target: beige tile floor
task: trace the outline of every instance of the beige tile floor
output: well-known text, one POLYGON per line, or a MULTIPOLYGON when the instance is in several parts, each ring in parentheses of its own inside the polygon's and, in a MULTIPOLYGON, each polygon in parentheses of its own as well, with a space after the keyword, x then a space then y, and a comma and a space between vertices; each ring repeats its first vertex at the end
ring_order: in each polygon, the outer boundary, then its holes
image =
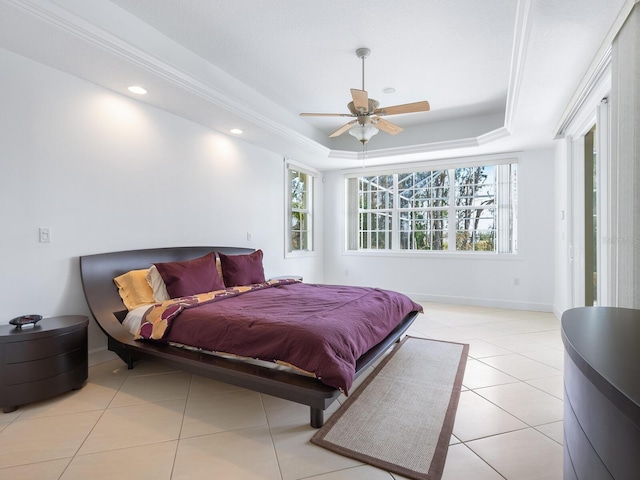
MULTIPOLYGON (((119 359, 91 367, 86 387, 45 402, 24 406, 9 414, 0 414, 0 478, 4 480, 23 479, 53 480, 92 479, 240 479, 395 480, 403 478, 330 452, 308 442, 315 430, 308 426, 308 408, 150 363, 141 363, 129 372, 119 359)), ((413 324, 410 335, 470 343, 470 353, 443 480, 541 480, 562 478, 562 367, 563 351, 557 318, 547 313, 424 303, 426 313, 413 324)), ((325 415, 329 416, 339 406, 336 402, 325 415)))

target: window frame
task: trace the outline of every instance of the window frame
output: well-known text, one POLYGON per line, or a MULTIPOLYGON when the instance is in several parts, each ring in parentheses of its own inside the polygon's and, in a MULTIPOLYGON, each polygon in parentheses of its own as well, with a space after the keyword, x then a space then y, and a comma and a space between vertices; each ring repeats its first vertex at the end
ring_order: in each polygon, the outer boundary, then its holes
MULTIPOLYGON (((518 232, 518 205, 517 201, 518 187, 518 157, 502 156, 496 158, 480 160, 453 159, 436 163, 418 163, 411 167, 387 168, 383 170, 352 171, 345 174, 345 213, 346 217, 344 253, 362 255, 412 256, 417 255, 464 255, 515 258, 518 254, 517 244, 518 232), (490 207, 492 211, 491 217, 495 230, 493 241, 495 246, 493 250, 458 250, 456 246, 458 222, 458 212, 465 210, 478 210, 479 206, 456 205, 458 198, 454 173, 456 169, 483 167, 484 166, 496 166, 493 182, 495 204, 490 207), (393 175, 392 187, 394 195, 391 226, 391 248, 360 248, 359 238, 360 230, 353 231, 359 225, 360 203, 360 178, 393 175), (436 172, 448 169, 449 194, 446 206, 431 206, 417 208, 401 208, 401 199, 398 193, 398 180, 400 176, 413 173, 436 172), (443 230, 447 235, 442 237, 447 244, 447 249, 420 249, 400 248, 408 241, 402 238, 400 225, 403 214, 414 212, 434 212, 443 210, 448 225, 443 230), (502 176, 508 170, 509 177, 506 183, 504 177, 498 177, 498 170, 502 176), (497 168, 503 165, 514 165, 515 168, 497 168), (358 188, 357 193, 351 194, 353 187, 358 188)), ((370 213, 375 213, 377 209, 370 209, 370 213)))
POLYGON ((315 255, 315 243, 314 239, 315 231, 315 185, 318 176, 318 172, 308 167, 292 161, 285 159, 284 166, 285 202, 285 206, 284 210, 285 214, 285 240, 284 244, 285 254, 285 258, 315 255), (292 216, 295 211, 301 213, 307 216, 306 229, 306 249, 292 249, 292 237, 293 233, 292 216), (293 203, 293 191, 291 187, 292 176, 292 172, 296 172, 307 176, 306 195, 305 193, 306 204, 305 208, 294 208, 293 203))

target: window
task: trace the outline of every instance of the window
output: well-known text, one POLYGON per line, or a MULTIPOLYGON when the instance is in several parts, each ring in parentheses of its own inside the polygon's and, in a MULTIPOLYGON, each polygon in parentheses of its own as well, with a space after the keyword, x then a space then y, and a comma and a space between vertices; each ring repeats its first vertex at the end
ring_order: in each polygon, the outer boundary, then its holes
POLYGON ((359 242, 360 248, 369 249, 392 249, 392 240, 391 235, 392 227, 391 223, 393 210, 393 175, 384 175, 386 176, 365 177, 359 178, 359 203, 361 210, 359 217, 359 242))
POLYGON ((442 251, 456 251, 510 253, 516 253, 516 163, 451 168, 348 178, 347 183, 348 196, 347 207, 348 250, 442 251))
POLYGON ((298 168, 291 164, 286 167, 288 192, 287 199, 287 240, 288 238, 287 252, 309 252, 313 251, 313 220, 312 216, 313 198, 313 175, 298 168))
POLYGON ((448 243, 449 174, 445 169, 437 171, 416 172, 405 174, 398 174, 398 195, 400 202, 399 211, 400 248, 404 250, 445 250, 448 243))

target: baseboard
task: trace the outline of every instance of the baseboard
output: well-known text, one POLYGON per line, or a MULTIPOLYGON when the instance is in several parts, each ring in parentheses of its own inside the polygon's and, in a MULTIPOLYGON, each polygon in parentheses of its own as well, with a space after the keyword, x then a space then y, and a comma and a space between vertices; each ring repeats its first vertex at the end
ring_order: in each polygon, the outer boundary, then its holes
POLYGON ((554 307, 550 304, 509 300, 451 296, 443 295, 434 295, 419 293, 408 293, 404 293, 415 301, 419 301, 459 305, 478 306, 483 307, 533 311, 546 312, 551 312, 555 314, 554 307))
POLYGON ((562 314, 567 310, 562 310, 556 305, 554 305, 553 308, 553 312, 555 316, 559 319, 563 318, 562 317, 562 314))
POLYGON ((118 358, 116 354, 110 351, 105 347, 93 349, 88 352, 88 365, 91 366, 113 360, 118 358))

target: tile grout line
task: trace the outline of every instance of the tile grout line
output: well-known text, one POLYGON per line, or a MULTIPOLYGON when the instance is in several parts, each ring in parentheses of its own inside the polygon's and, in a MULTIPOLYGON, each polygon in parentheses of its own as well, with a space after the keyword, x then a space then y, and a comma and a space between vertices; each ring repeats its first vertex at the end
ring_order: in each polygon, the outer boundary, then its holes
POLYGON ((182 429, 183 431, 185 417, 190 395, 191 387, 193 383, 193 374, 190 374, 189 385, 187 389, 187 395, 184 406, 182 416, 178 433, 177 438, 173 461, 171 463, 171 469, 170 473, 169 478, 172 478, 175 470, 175 465, 182 438, 182 429))
POLYGON ((279 455, 277 450, 275 446, 275 442, 271 428, 271 424, 267 412, 262 393, 260 393, 259 396, 265 417, 267 428, 269 432, 269 436, 271 440, 272 449, 278 466, 278 470, 280 475, 280 479, 283 480, 284 478, 281 464, 279 455))

